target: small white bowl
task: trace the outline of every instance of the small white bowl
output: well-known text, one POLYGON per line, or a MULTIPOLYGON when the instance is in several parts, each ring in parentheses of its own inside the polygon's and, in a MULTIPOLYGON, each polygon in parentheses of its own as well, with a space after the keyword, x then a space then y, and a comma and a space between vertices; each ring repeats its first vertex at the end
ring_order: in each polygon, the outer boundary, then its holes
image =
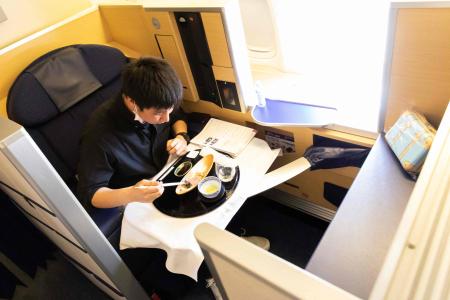
POLYGON ((205 197, 208 198, 214 198, 218 196, 221 190, 222 186, 220 179, 214 176, 209 176, 205 178, 198 184, 198 188, 199 192, 205 197))

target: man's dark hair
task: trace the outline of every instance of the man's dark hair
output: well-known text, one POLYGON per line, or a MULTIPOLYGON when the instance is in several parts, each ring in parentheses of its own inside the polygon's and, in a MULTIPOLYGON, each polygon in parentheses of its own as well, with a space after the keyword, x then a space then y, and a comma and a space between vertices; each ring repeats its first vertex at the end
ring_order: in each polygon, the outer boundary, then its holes
POLYGON ((127 64, 123 71, 123 78, 122 93, 127 96, 133 99, 140 109, 149 108, 166 109, 179 106, 181 102, 183 91, 183 87, 181 82, 174 69, 170 66, 168 62, 162 59, 151 57, 142 57, 127 64))

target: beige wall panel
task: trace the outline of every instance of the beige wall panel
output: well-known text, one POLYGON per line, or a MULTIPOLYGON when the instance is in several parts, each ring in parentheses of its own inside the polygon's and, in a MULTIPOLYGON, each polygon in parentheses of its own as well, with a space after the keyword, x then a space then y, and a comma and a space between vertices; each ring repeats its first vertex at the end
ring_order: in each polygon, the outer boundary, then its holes
POLYGON ((307 171, 287 181, 287 184, 282 184, 276 187, 278 189, 284 191, 298 197, 312 202, 326 208, 333 209, 337 208, 329 202, 323 197, 324 189, 324 183, 329 182, 344 188, 349 188, 355 178, 340 175, 330 170, 316 170, 314 171, 307 171))
MULTIPOLYGON (((359 170, 359 168, 342 168, 338 169, 307 171, 295 177, 287 182, 292 185, 281 184, 277 188, 296 196, 330 209, 336 209, 333 205, 323 198, 323 184, 325 181, 347 188, 350 186, 359 170), (293 188, 291 185, 298 186, 293 188)), ((293 133, 295 142, 296 153, 286 155, 278 157, 271 168, 272 169, 290 162, 302 156, 307 147, 312 146, 312 135, 317 134, 347 142, 369 146, 373 145, 374 141, 370 139, 357 136, 324 129, 313 129, 301 127, 281 127, 280 129, 293 133)), ((257 131, 259 125, 254 124, 252 119, 250 113, 242 113, 221 108, 211 103, 202 100, 196 103, 184 102, 182 107, 188 112, 200 112, 207 113, 215 117, 228 121, 243 125, 249 125, 249 123, 256 125, 257 131)), ((260 128, 260 132, 264 131, 260 128)))
POLYGON ((6 104, 6 97, 1 99, 0 100, 0 116, 3 117, 7 117, 6 104))
POLYGON ((66 24, 40 36, 37 36, 26 43, 19 45, 8 51, 0 52, 0 64, 2 67, 2 80, 0 80, 0 111, 3 116, 7 116, 5 107, 7 94, 10 87, 17 76, 25 67, 35 59, 51 50, 71 44, 84 43, 92 43, 107 44, 107 36, 103 28, 98 9, 66 24))
POLYGON ((423 113, 432 124, 437 128, 450 98, 450 9, 438 8, 431 8, 427 9, 399 9, 398 13, 394 47, 392 60, 390 90, 387 107, 385 126, 386 130, 390 128, 404 110, 413 109, 423 113))
POLYGON ((137 58, 141 57, 141 53, 138 52, 133 49, 127 47, 119 43, 113 41, 109 41, 108 44, 110 46, 118 49, 124 53, 124 55, 130 58, 137 58))
POLYGON ((187 73, 180 55, 178 51, 174 37, 170 35, 156 35, 156 39, 157 39, 162 56, 173 66, 179 76, 181 81, 183 85, 184 95, 183 96, 185 100, 193 101, 197 101, 192 91, 192 87, 189 84, 187 73))
MULTIPOLYGON (((313 142, 313 135, 316 135, 341 141, 351 143, 370 148, 373 146, 375 140, 368 138, 322 128, 310 128, 288 127, 283 127, 281 131, 277 128, 272 128, 259 125, 255 123, 246 122, 246 125, 257 130, 257 134, 256 137, 263 139, 265 130, 273 131, 282 134, 286 131, 293 133, 295 142, 296 153, 287 153, 277 159, 271 169, 290 162, 299 157, 299 154, 303 154, 309 146, 311 146, 313 142)), ((330 169, 329 172, 334 173, 351 178, 355 178, 360 168, 352 167, 345 167, 343 168, 330 169)))
POLYGON ((144 15, 145 22, 148 26, 150 32, 155 36, 171 36, 174 43, 173 49, 167 48, 163 51, 168 52, 170 49, 171 55, 167 54, 167 57, 173 57, 177 56, 178 66, 179 69, 177 71, 180 75, 184 85, 187 89, 185 89, 185 100, 191 101, 195 102, 199 100, 198 92, 197 92, 194 79, 186 56, 181 38, 179 33, 173 13, 161 11, 144 11, 143 15, 144 15))
POLYGON ((155 11, 144 11, 143 16, 144 14, 145 23, 149 26, 149 30, 154 34, 167 35, 174 35, 175 30, 174 25, 171 19, 171 15, 169 12, 155 11))
MULTIPOLYGON (((324 182, 329 182, 345 188, 349 188, 360 169, 355 167, 340 168, 323 170, 306 171, 291 179, 285 184, 280 184, 277 188, 293 195, 312 202, 327 208, 335 209, 334 205, 328 202, 323 196, 323 186, 324 182)), ((284 165, 302 156, 306 149, 312 145, 313 141, 313 134, 324 136, 316 131, 309 128, 289 127, 283 127, 282 129, 294 134, 295 145, 296 153, 285 154, 280 157, 278 157, 270 169, 275 169, 284 165)), ((346 140, 342 140, 338 132, 334 136, 330 130, 326 137, 343 141, 354 143, 351 139, 352 135, 348 135, 346 140)), ((358 136, 353 136, 357 140, 358 136)))
POLYGON ((213 61, 213 65, 223 67, 232 67, 232 65, 228 49, 228 45, 221 16, 219 12, 202 12, 201 15, 202 20, 209 48, 213 61))
POLYGON ((232 68, 226 67, 222 67, 212 66, 214 76, 216 80, 221 80, 223 81, 234 82, 235 84, 236 80, 234 75, 234 71, 232 68))
POLYGON ((331 130, 324 128, 313 128, 311 129, 313 133, 314 134, 319 135, 325 137, 333 138, 342 141, 355 144, 362 146, 371 148, 372 147, 374 143, 374 139, 370 138, 342 132, 331 130))
POLYGON ((64 0, 63 6, 61 0, 3 0, 0 3, 8 19, 0 24, 0 49, 38 31, 58 22, 83 10, 90 7, 93 4, 88 0, 64 0))
POLYGON ((240 112, 220 108, 220 107, 210 102, 201 100, 196 103, 187 102, 183 102, 183 108, 188 112, 200 112, 207 113, 215 117, 221 118, 221 119, 232 122, 237 124, 244 125, 246 121, 252 121, 250 114, 244 114, 240 112))
POLYGON ((161 57, 154 36, 151 32, 144 16, 144 11, 141 5, 127 5, 111 6, 103 5, 99 7, 103 21, 111 37, 112 41, 123 45, 143 55, 161 57))

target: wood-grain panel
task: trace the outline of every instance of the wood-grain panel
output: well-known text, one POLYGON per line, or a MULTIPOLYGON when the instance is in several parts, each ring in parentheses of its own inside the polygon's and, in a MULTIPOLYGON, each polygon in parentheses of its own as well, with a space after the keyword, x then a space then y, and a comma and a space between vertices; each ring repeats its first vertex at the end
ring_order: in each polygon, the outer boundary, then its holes
POLYGON ((228 49, 228 45, 221 16, 219 12, 202 12, 201 16, 206 35, 209 48, 213 62, 213 65, 223 67, 232 67, 230 56, 228 49))
POLYGON ((193 94, 192 86, 189 81, 187 71, 184 66, 184 64, 177 47, 174 37, 170 35, 155 35, 162 55, 174 68, 182 81, 184 93, 183 100, 197 101, 194 92, 193 94))
POLYGON ((385 124, 385 130, 389 129, 395 122, 402 112, 408 109, 412 109, 424 114, 427 119, 437 128, 443 115, 450 98, 450 9, 436 8, 416 9, 399 9, 397 17, 397 24, 396 28, 391 70, 390 87, 385 124))
POLYGON ((156 56, 160 56, 156 43, 144 16, 144 11, 141 5, 121 5, 119 6, 111 5, 98 6, 103 20, 110 35, 112 41, 115 41, 144 55, 156 56))

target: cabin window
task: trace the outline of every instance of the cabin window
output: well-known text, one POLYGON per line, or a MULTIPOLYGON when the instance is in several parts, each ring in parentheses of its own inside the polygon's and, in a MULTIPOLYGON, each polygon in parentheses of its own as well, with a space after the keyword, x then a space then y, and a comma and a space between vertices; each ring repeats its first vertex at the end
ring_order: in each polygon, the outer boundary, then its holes
POLYGON ((269 1, 263 0, 241 0, 240 5, 247 46, 250 56, 254 58, 259 58, 268 60, 272 60, 276 54, 276 43, 275 41, 276 37, 275 28, 272 21, 272 8, 269 1))
POLYGON ((295 0, 240 0, 241 9, 249 53, 252 65, 269 65, 281 71, 283 79, 271 84, 261 80, 267 97, 326 106, 336 107, 339 111, 337 123, 344 126, 372 132, 377 132, 382 86, 382 77, 386 45, 389 1, 385 0, 345 0, 339 1, 329 0, 317 1, 295 0))

